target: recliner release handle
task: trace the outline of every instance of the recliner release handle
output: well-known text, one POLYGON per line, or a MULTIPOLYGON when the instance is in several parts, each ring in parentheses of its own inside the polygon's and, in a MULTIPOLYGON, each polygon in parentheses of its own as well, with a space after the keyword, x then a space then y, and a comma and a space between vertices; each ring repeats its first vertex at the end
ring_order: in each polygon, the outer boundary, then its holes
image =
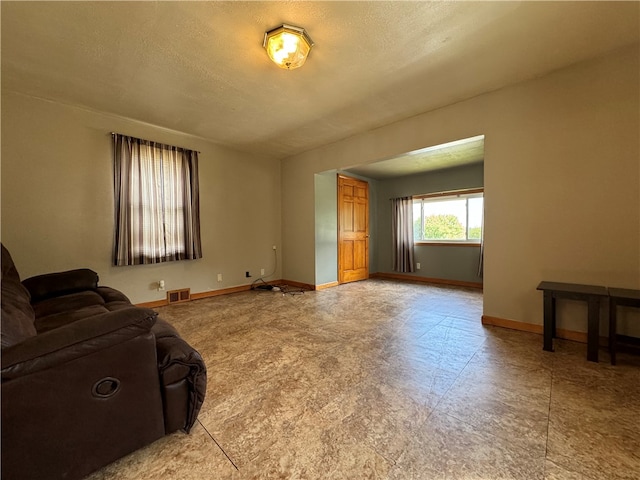
POLYGON ((119 391, 121 382, 117 379, 112 377, 107 377, 102 379, 95 383, 92 389, 92 395, 98 398, 108 398, 113 396, 119 391))

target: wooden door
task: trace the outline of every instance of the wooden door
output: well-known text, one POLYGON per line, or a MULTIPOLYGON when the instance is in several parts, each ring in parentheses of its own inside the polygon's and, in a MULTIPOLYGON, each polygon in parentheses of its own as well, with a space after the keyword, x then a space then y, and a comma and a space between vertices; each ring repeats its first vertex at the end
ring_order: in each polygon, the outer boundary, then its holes
POLYGON ((369 225, 368 182, 340 175, 338 175, 338 225, 339 283, 344 283, 367 279, 369 275, 369 225))

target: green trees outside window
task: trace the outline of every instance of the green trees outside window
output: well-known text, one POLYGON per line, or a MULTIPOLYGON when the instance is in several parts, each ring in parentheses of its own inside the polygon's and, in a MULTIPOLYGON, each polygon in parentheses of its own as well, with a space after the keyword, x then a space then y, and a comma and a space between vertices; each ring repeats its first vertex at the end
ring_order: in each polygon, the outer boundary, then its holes
POLYGON ((472 194, 463 194, 441 195, 434 197, 427 197, 414 200, 414 241, 459 242, 467 242, 480 243, 482 236, 483 208, 483 193, 474 193, 472 194))

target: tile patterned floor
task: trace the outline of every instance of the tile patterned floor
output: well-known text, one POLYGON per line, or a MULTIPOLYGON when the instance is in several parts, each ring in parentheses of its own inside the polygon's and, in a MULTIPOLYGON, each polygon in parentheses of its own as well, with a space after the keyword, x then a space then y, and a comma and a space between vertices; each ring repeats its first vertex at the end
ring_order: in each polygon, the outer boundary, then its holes
POLYGON ((618 365, 612 368, 603 349, 599 365, 586 361, 586 345, 556 340, 556 353, 542 351, 542 336, 480 325, 482 294, 474 290, 375 280, 296 295, 260 291, 221 296, 158 309, 204 357, 208 370, 208 394, 192 434, 175 433, 96 472, 90 480, 125 479, 441 479, 482 480, 505 479, 590 479, 640 479, 640 357, 620 354, 618 365))

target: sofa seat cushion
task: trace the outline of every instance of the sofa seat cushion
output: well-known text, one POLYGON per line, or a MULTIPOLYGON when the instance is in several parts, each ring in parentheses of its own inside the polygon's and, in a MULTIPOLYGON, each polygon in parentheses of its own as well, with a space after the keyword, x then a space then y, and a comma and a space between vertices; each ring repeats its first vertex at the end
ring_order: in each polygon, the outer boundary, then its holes
MULTIPOLYGON (((104 306, 104 300, 100 295, 93 291, 84 291, 47 299, 33 304, 36 319, 56 314, 73 311, 90 306, 99 305, 104 306)), ((103 312, 107 310, 104 308, 103 312)))
POLYGON ((131 305, 129 298, 121 292, 115 289, 108 287, 100 286, 95 289, 95 292, 101 296, 106 304, 114 304, 131 305))
POLYGON ((35 327, 38 333, 43 333, 80 320, 112 311, 131 308, 131 304, 126 296, 114 289, 107 287, 98 287, 97 289, 78 292, 43 300, 33 304, 35 315, 35 327))
POLYGON ((41 334, 58 328, 75 322, 100 315, 109 312, 103 305, 89 305, 84 307, 36 318, 35 324, 38 334, 41 334))
POLYGON ((105 308, 109 310, 109 311, 113 311, 131 307, 131 303, 127 296, 121 292, 115 289, 108 287, 99 287, 95 290, 103 299, 105 308))

